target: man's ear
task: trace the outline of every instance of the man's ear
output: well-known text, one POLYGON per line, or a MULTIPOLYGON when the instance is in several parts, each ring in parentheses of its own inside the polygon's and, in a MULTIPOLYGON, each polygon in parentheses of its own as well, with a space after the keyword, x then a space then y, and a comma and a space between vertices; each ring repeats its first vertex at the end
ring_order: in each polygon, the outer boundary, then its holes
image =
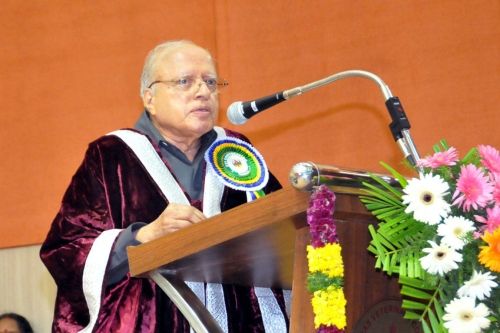
POLYGON ((148 110, 150 114, 154 114, 155 112, 154 103, 153 105, 154 97, 153 93, 151 89, 147 89, 144 93, 142 98, 143 102, 144 108, 148 110))

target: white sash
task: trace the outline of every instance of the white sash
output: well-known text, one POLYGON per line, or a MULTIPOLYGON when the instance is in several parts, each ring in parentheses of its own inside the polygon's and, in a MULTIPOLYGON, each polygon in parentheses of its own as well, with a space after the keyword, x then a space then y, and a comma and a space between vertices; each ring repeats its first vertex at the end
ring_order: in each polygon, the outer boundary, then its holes
POLYGON ((89 310, 90 320, 86 327, 79 331, 83 333, 92 332, 92 331, 97 320, 101 302, 101 296, 103 281, 107 263, 109 258, 112 246, 121 229, 113 229, 104 231, 96 238, 88 255, 86 261, 84 268, 82 282, 85 299, 89 310))
MULTIPOLYGON (((126 130, 120 130, 110 133, 110 134, 120 137, 133 151, 157 184, 167 199, 169 203, 176 203, 190 205, 189 201, 169 170, 159 156, 147 137, 137 132, 126 130)), ((224 332, 228 332, 227 316, 223 291, 221 284, 208 283, 206 289, 203 282, 195 282, 187 281, 185 282, 207 308, 224 332)), ((203 197, 203 213, 208 217, 221 213, 220 204, 224 189, 224 187, 215 177, 212 173, 206 173, 205 178, 205 187, 203 197)), ((221 138, 225 137, 225 132, 221 127, 216 127, 217 138, 221 138)))

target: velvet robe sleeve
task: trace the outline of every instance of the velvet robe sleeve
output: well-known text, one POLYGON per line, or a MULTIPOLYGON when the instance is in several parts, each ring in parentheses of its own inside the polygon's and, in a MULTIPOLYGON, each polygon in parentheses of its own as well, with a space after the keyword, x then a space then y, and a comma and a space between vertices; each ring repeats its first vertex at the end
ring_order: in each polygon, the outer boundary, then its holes
MULTIPOLYGON (((89 323, 89 313, 82 287, 83 274, 87 258, 96 239, 105 231, 113 229, 122 229, 137 221, 150 221, 160 214, 166 206, 166 200, 160 195, 135 157, 120 140, 112 136, 106 136, 90 144, 83 161, 73 178, 63 198, 61 207, 42 246, 40 254, 42 260, 53 277, 58 287, 53 326, 54 332, 77 332, 89 323)), ((155 317, 154 300, 155 289, 153 283, 146 279, 132 278, 128 275, 125 279, 107 289, 103 289, 101 311, 96 326, 96 332, 123 332, 148 331, 141 321, 146 320, 154 327, 155 317), (138 318, 140 313, 150 314, 151 318, 138 318), (128 329, 122 327, 119 330, 117 325, 127 325, 128 329)))

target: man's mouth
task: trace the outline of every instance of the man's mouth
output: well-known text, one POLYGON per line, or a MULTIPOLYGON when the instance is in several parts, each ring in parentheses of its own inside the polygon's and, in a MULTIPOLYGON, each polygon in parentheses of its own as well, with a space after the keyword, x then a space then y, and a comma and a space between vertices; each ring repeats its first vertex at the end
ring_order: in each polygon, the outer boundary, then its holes
POLYGON ((210 108, 206 107, 198 107, 200 108, 196 108, 192 110, 192 112, 201 113, 211 113, 211 112, 210 108))

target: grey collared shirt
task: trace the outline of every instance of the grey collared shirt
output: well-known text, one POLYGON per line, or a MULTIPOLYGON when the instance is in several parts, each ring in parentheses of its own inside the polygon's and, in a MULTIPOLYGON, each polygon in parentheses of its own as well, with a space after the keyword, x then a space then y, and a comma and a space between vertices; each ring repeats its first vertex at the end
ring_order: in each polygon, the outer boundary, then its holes
POLYGON ((204 178, 204 170, 205 166, 204 159, 204 155, 208 147, 213 143, 217 136, 215 131, 212 130, 201 137, 200 147, 192 163, 182 151, 172 144, 168 143, 162 136, 158 130, 153 124, 146 110, 141 115, 135 126, 135 128, 150 137, 160 148, 161 154, 167 161, 174 175, 180 184, 183 190, 187 192, 191 200, 202 200, 204 178))

